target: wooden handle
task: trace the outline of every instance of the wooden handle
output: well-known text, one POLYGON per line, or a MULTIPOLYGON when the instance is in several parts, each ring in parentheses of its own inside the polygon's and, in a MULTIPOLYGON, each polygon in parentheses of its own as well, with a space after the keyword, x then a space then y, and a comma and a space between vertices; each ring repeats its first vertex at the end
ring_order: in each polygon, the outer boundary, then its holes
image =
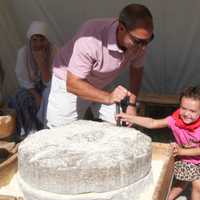
MULTIPOLYGON (((116 103, 116 114, 119 114, 120 112, 120 103, 116 103)), ((117 124, 115 125, 120 126, 121 126, 120 119, 119 117, 117 120, 117 124)))

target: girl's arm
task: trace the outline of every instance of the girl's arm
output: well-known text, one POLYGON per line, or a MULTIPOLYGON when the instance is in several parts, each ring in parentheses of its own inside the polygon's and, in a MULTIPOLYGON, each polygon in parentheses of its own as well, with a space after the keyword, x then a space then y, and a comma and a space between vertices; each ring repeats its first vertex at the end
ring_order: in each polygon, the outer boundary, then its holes
POLYGON ((172 148, 173 146, 173 155, 176 156, 199 156, 200 154, 200 147, 199 147, 183 148, 178 145, 179 144, 173 143, 172 148))
POLYGON ((119 117, 121 121, 122 121, 138 125, 146 128, 153 129, 159 128, 163 128, 168 126, 167 119, 168 118, 158 119, 153 119, 153 118, 137 116, 131 115, 125 113, 121 113, 116 115, 117 119, 119 117))

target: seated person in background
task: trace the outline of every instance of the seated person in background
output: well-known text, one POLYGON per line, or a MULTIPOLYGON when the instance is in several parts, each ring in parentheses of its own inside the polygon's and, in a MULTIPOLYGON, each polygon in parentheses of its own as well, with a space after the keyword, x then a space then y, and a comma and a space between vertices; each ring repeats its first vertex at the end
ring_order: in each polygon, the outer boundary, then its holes
POLYGON ((49 83, 50 85, 51 73, 51 66, 53 58, 57 50, 50 42, 48 36, 47 26, 44 22, 38 21, 33 21, 28 29, 27 36, 28 40, 26 45, 19 49, 17 58, 16 69, 16 74, 20 87, 14 99, 11 100, 10 105, 16 109, 17 115, 17 125, 16 134, 22 136, 41 129, 43 124, 37 119, 37 113, 40 106, 44 90, 49 83))
POLYGON ((189 182, 193 183, 192 184, 192 189, 191 200, 200 200, 200 87, 188 87, 182 94, 180 98, 180 108, 170 116, 163 119, 154 119, 146 117, 135 116, 124 113, 121 113, 117 115, 122 121, 135 124, 151 129, 167 127, 171 129, 177 143, 172 143, 174 157, 176 158, 174 169, 174 173, 177 180, 169 195, 168 200, 174 200, 185 189, 189 182))

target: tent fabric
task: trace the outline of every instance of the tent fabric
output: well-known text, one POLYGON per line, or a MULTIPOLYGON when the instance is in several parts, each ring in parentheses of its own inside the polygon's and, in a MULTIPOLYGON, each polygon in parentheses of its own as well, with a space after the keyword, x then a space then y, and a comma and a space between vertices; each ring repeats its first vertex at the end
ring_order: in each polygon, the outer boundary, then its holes
MULTIPOLYGON (((151 92, 163 94, 177 94, 184 88, 189 85, 199 84, 200 65, 200 21, 199 19, 200 1, 196 0, 183 0, 171 1, 149 0, 132 1, 124 0, 100 0, 75 0, 71 1, 61 0, 19 0, 15 1, 11 0, 0 0, 0 58, 6 75, 3 87, 3 93, 5 97, 13 95, 17 87, 17 83, 14 71, 15 67, 17 51, 26 41, 26 33, 30 23, 34 20, 41 20, 46 22, 50 28, 50 39, 59 46, 61 46, 70 39, 84 21, 90 18, 108 17, 117 16, 121 9, 126 5, 133 2, 143 4, 150 8, 154 17, 155 27, 155 38, 150 45, 147 58, 145 65, 145 71, 142 86, 142 90, 146 92, 151 92)), ((119 84, 119 82, 126 86, 128 85, 126 78, 128 71, 125 71, 113 84, 119 84)))

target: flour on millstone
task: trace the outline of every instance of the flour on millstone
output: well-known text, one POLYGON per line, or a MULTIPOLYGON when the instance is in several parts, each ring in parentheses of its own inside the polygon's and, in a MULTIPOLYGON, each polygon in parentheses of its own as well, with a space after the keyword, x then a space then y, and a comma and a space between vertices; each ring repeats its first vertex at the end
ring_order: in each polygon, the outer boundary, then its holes
POLYGON ((46 129, 29 136, 20 144, 18 152, 19 162, 19 180, 24 191, 25 199, 35 200, 72 199, 84 199, 85 194, 85 200, 94 199, 102 200, 107 199, 113 199, 128 200, 131 194, 125 194, 124 191, 130 193, 140 189, 142 185, 137 183, 145 184, 141 181, 148 177, 151 170, 151 156, 152 152, 151 141, 149 137, 134 129, 122 127, 118 127, 105 123, 80 120, 66 126, 52 129, 46 129), (138 187, 133 187, 135 183, 138 187))

